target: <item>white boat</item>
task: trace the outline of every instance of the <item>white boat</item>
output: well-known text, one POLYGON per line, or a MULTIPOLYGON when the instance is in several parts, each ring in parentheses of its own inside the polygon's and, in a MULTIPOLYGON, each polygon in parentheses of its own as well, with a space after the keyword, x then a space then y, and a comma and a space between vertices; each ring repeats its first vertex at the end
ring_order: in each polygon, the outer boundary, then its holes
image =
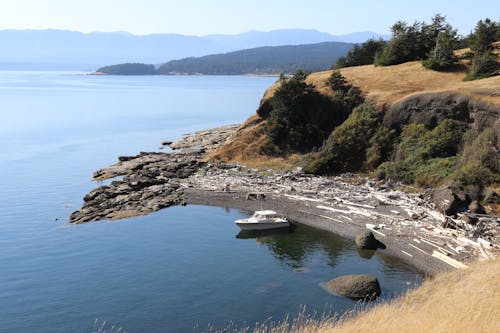
POLYGON ((260 211, 257 211, 250 217, 246 219, 239 219, 234 222, 243 230, 264 230, 290 227, 290 223, 285 217, 278 215, 275 211, 269 210, 264 210, 260 211))

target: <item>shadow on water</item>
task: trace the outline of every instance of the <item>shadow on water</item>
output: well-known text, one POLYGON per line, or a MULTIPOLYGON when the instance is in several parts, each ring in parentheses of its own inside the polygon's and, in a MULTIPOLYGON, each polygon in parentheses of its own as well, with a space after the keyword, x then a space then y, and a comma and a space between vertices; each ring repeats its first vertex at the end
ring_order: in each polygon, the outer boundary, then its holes
POLYGON ((297 224, 293 231, 286 228, 282 229, 256 231, 244 230, 240 231, 236 236, 237 239, 254 239, 259 244, 266 245, 274 257, 292 268, 302 267, 308 257, 318 250, 322 250, 327 254, 328 264, 333 267, 336 266, 338 259, 347 249, 352 247, 347 240, 337 235, 299 224, 297 224))

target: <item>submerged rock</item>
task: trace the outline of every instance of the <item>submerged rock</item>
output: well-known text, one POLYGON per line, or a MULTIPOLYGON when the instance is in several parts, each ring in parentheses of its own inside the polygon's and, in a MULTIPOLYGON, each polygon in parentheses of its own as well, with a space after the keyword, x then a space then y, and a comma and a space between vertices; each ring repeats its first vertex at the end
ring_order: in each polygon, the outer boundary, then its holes
POLYGON ((364 275, 347 275, 338 277, 326 282, 324 286, 330 292, 342 296, 358 300, 373 300, 381 294, 380 286, 377 278, 372 275, 366 274, 364 275))

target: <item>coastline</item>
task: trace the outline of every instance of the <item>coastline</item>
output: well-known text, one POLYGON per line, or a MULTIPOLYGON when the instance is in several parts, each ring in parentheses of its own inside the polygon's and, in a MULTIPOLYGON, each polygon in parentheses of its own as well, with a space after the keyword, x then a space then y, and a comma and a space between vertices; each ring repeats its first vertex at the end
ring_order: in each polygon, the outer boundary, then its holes
MULTIPOLYGON (((203 205, 239 209, 250 212, 263 209, 272 209, 286 216, 295 223, 300 223, 321 230, 333 233, 354 242, 355 237, 367 228, 360 220, 349 223, 340 223, 326 219, 323 211, 311 205, 297 203, 297 201, 282 196, 268 195, 265 201, 246 200, 246 193, 236 192, 220 192, 192 189, 186 191, 188 205, 203 205)), ((425 254, 414 248, 408 248, 408 241, 412 240, 405 237, 389 235, 385 237, 375 233, 375 237, 386 245, 386 249, 379 249, 367 252, 379 256, 391 259, 393 258, 406 264, 425 276, 434 276, 441 272, 449 271, 454 268, 429 254, 425 254), (411 257, 401 251, 409 253, 411 257)), ((421 250, 432 252, 432 246, 424 244, 421 250)))
MULTIPOLYGON (((147 214, 174 205, 207 205, 240 209, 251 212, 263 209, 272 209, 296 222, 329 232, 351 240, 368 228, 386 248, 377 250, 371 254, 391 258, 395 258, 427 276, 433 276, 441 272, 464 267, 477 259, 489 259, 494 257, 500 247, 474 234, 478 230, 459 219, 446 216, 436 210, 428 192, 417 194, 400 191, 398 184, 380 183, 351 174, 340 177, 326 177, 307 175, 299 171, 278 172, 270 170, 249 169, 243 166, 220 163, 213 164, 205 160, 207 153, 229 140, 239 126, 229 125, 184 136, 179 142, 164 141, 163 145, 180 150, 166 153, 155 152, 119 157, 119 162, 107 168, 97 170, 92 177, 96 180, 111 179, 121 175, 125 177, 111 182, 109 186, 101 186, 85 195, 83 208, 70 215, 71 223, 83 223, 104 219, 118 219, 147 214), (265 201, 250 200, 248 193, 260 193, 265 195, 265 201), (456 228, 447 227, 447 221, 451 221, 456 228)), ((498 217, 490 218, 489 230, 497 232, 498 217)))

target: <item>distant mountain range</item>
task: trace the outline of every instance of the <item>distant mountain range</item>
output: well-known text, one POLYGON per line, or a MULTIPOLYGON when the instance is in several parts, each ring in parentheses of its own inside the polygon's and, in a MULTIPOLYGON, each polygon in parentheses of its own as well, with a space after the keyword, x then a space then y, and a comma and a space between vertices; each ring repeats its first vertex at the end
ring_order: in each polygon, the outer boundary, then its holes
POLYGON ((0 69, 70 69, 90 71, 107 64, 131 62, 149 63, 158 65, 170 60, 191 57, 196 57, 264 46, 293 45, 318 43, 330 41, 335 41, 357 43, 362 42, 371 37, 389 38, 388 36, 370 32, 359 32, 337 36, 315 30, 293 29, 286 29, 266 32, 253 31, 234 35, 219 35, 195 36, 172 34, 135 35, 125 32, 106 32, 85 33, 62 30, 0 30, 0 44, 2 48, 0 55, 0 69))

